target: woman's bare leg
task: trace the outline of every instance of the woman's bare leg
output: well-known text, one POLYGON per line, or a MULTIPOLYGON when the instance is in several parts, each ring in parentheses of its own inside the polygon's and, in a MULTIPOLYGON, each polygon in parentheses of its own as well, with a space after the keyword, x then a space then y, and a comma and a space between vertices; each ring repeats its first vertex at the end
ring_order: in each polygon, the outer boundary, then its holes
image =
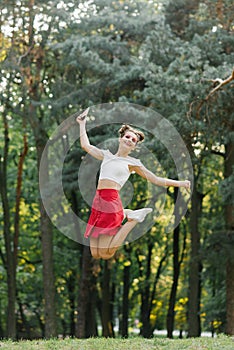
POLYGON ((113 236, 104 235, 100 235, 99 237, 98 246, 98 253, 101 258, 107 260, 113 257, 115 253, 116 250, 110 253, 109 250, 109 246, 113 238, 113 236))
POLYGON ((98 247, 98 253, 99 257, 107 260, 113 257, 115 253, 124 241, 130 232, 135 226, 138 222, 135 220, 129 220, 124 224, 115 236, 101 235, 99 236, 98 247))
POLYGON ((115 253, 122 244, 130 232, 136 225, 138 222, 135 220, 128 220, 120 229, 116 235, 115 236, 101 235, 100 235, 98 239, 96 238, 91 237, 90 240, 90 248, 92 256, 96 259, 100 259, 101 258, 106 260, 111 258, 113 257, 115 253))
POLYGON ((113 256, 117 250, 122 244, 123 243, 130 232, 136 225, 138 222, 135 220, 128 220, 121 228, 115 236, 113 236, 111 241, 110 242, 108 249, 109 254, 113 256))
POLYGON ((99 242, 98 243, 99 239, 97 238, 90 237, 90 247, 91 255, 96 259, 100 259, 99 250, 98 248, 99 242))
POLYGON ((99 238, 96 238, 90 237, 90 248, 91 254, 95 259, 99 259, 101 258, 105 260, 109 259, 114 256, 115 252, 115 250, 111 255, 108 250, 108 249, 111 239, 112 241, 113 236, 104 235, 100 235, 99 238))

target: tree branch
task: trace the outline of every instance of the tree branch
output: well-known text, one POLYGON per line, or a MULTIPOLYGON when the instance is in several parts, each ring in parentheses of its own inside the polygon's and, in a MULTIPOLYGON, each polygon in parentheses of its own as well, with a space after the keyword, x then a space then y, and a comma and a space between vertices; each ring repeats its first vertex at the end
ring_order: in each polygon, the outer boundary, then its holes
POLYGON ((211 150, 211 153, 216 155, 223 156, 221 157, 225 158, 225 153, 218 151, 214 150, 211 150))
POLYGON ((19 58, 17 63, 19 67, 20 66, 22 59, 28 56, 34 47, 34 43, 35 45, 34 41, 32 44, 24 54, 19 57, 19 58))
POLYGON ((190 103, 188 112, 187 113, 187 117, 190 123, 191 123, 191 118, 190 118, 192 114, 193 106, 196 103, 198 103, 198 105, 196 109, 196 116, 199 117, 200 112, 203 105, 203 104, 209 100, 211 96, 225 85, 229 83, 234 80, 234 67, 233 70, 230 76, 224 80, 220 79, 221 78, 211 79, 203 79, 204 82, 204 80, 212 82, 214 84, 218 83, 218 85, 213 88, 208 94, 207 96, 199 101, 199 99, 195 100, 190 103))
POLYGON ((213 80, 207 80, 210 81, 215 84, 218 83, 218 85, 211 90, 204 100, 206 101, 218 90, 223 86, 227 84, 233 80, 234 80, 234 68, 230 76, 224 80, 220 79, 221 78, 217 78, 213 80))

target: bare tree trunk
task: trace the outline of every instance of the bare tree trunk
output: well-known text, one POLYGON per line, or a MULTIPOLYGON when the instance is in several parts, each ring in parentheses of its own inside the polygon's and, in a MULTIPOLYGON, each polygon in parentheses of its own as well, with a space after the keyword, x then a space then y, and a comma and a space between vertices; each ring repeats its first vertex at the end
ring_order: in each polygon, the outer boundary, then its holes
POLYGON ((8 125, 5 113, 3 113, 4 133, 4 149, 1 162, 0 160, 0 191, 2 202, 3 207, 4 227, 3 229, 4 233, 4 239, 6 255, 4 263, 7 273, 7 294, 8 298, 7 313, 7 337, 12 339, 16 339, 16 318, 15 314, 16 292, 16 269, 14 265, 14 253, 12 248, 12 244, 10 214, 9 202, 7 194, 8 187, 7 184, 7 168, 9 145, 9 140, 8 125))
MULTIPOLYGON (((226 333, 229 335, 234 335, 234 257, 229 255, 226 267, 226 333)), ((231 244, 233 245, 234 229, 234 220, 233 203, 231 199, 229 199, 228 203, 225 204, 225 217, 227 234, 231 244)), ((232 175, 234 162, 234 146, 231 142, 226 146, 225 159, 225 177, 226 179, 232 175)), ((231 197, 234 195, 232 193, 231 197)))
MULTIPOLYGON (((176 298, 176 294, 179 276, 179 236, 180 230, 179 225, 174 229, 173 246, 173 282, 170 294, 168 311, 167 316, 167 335, 169 338, 173 338, 174 322, 174 310, 176 298)), ((177 195, 178 195, 178 188, 174 188, 174 203, 175 203, 177 195)), ((175 222, 178 215, 177 208, 175 205, 175 213, 174 211, 175 218, 175 222)))
POLYGON ((170 294, 168 311, 167 316, 167 337, 169 338, 173 338, 174 322, 174 310, 175 306, 177 289, 179 276, 179 270, 180 270, 178 258, 179 252, 179 226, 177 226, 174 230, 173 252, 173 281, 170 294))
MULTIPOLYGON (((15 211, 14 230, 14 265, 16 270, 18 256, 17 255, 20 230, 19 226, 20 214, 20 204, 22 188, 22 181, 23 169, 24 161, 28 151, 28 145, 26 132, 23 136, 23 150, 20 155, 18 166, 17 178, 16 197, 15 211)), ((22 126, 25 127, 25 125, 22 126)))
MULTIPOLYGON (((39 199, 40 217, 40 226, 42 249, 43 278, 43 283, 45 306, 45 337, 48 338, 55 337, 57 334, 56 318, 55 301, 55 280, 54 276, 53 253, 53 227, 44 207, 41 199, 39 199)), ((37 153, 37 161, 38 173, 39 175, 40 162, 45 145, 48 140, 47 136, 46 131, 42 123, 37 117, 37 112, 32 104, 30 104, 29 107, 28 119, 32 128, 34 135, 37 153)), ((45 153, 44 158, 45 166, 40 170, 44 172, 41 175, 45 181, 49 182, 48 166, 46 166, 46 161, 48 162, 47 156, 45 153)), ((31 93, 32 93, 31 97, 36 100, 37 92, 32 89, 31 93)), ((33 86, 37 88, 37 85, 34 84, 33 86)), ((33 76, 31 80, 33 83, 33 76)))
POLYGON ((102 336, 105 337, 114 337, 113 325, 112 322, 111 308, 110 301, 111 303, 110 282, 110 275, 111 271, 110 267, 110 263, 109 261, 105 261, 104 266, 104 270, 102 286, 102 305, 101 309, 102 323, 102 336))
POLYGON ((97 292, 94 284, 92 282, 92 285, 90 289, 90 295, 87 306, 86 319, 86 337, 96 337, 98 336, 98 332, 96 319, 96 315, 95 310, 96 312, 97 298, 97 292))
POLYGON ((227 277, 226 275, 226 324, 227 322, 226 329, 226 334, 229 335, 233 336, 234 334, 234 262, 232 258, 232 262, 230 259, 227 263, 226 270, 227 277))
MULTIPOLYGON (((180 229, 180 225, 179 225, 174 229, 173 248, 173 282, 172 286, 169 300, 169 304, 167 316, 167 335, 169 338, 173 338, 174 323, 174 319, 175 315, 174 311, 176 300, 177 289, 180 271, 180 267, 183 260, 185 247, 186 245, 186 236, 185 234, 183 248, 182 252, 181 259, 179 259, 179 243, 180 229)), ((181 194, 180 193, 178 188, 174 188, 174 203, 176 202, 177 196, 181 194)), ((175 221, 177 221, 178 213, 178 209, 176 205, 174 213, 175 217, 175 221)))
MULTIPOLYGON (((20 300, 18 296, 17 295, 17 300, 19 308, 19 312, 21 319, 21 329, 25 330, 22 336, 27 338, 28 339, 32 338, 31 337, 31 330, 30 323, 27 319, 25 315, 23 305, 20 300)), ((19 334, 18 337, 19 339, 19 334)))
MULTIPOLYGON (((156 323, 152 326, 150 322, 150 315, 153 307, 156 294, 156 288, 163 269, 163 265, 167 257, 168 253, 168 243, 166 243, 165 252, 160 261, 157 269, 157 273, 155 275, 151 293, 149 289, 147 292, 147 288, 149 288, 149 282, 151 270, 150 265, 151 267, 151 260, 153 245, 149 245, 149 252, 147 260, 147 268, 146 277, 147 283, 146 287, 142 289, 141 294, 142 303, 141 308, 141 314, 140 318, 142 323, 142 328, 141 326, 140 334, 145 337, 148 338, 153 336, 153 332, 156 326, 156 323), (148 300, 146 301, 145 293, 148 297, 148 300)), ((138 261, 140 277, 143 278, 143 266, 141 262, 138 258, 141 252, 137 251, 136 253, 138 261)))
POLYGON ((96 310, 97 306, 98 294, 96 285, 97 281, 97 275, 99 272, 99 262, 95 260, 92 259, 92 265, 91 270, 92 268, 92 274, 90 279, 89 296, 87 308, 86 313, 86 336, 89 337, 94 337, 98 336, 98 331, 96 317, 96 310))
MULTIPOLYGON (((45 337, 48 338, 53 337, 57 335, 56 324, 55 297, 55 292, 53 260, 53 227, 43 205, 42 200, 39 200, 40 214, 40 224, 42 247, 43 277, 43 281, 45 305, 45 337)), ((41 97, 42 85, 41 78, 43 75, 43 65, 45 54, 45 45, 51 29, 50 27, 39 46, 35 46, 34 35, 34 27, 35 13, 34 8, 35 0, 28 0, 29 16, 29 21, 27 37, 28 43, 28 52, 22 57, 27 58, 24 65, 19 59, 20 70, 25 82, 25 89, 26 89, 31 101, 39 101, 41 97)), ((43 118, 39 119, 38 114, 39 110, 30 102, 29 106, 28 119, 34 134, 35 141, 37 152, 37 161, 38 171, 43 150, 48 140, 46 129, 43 123, 43 118)), ((45 179, 49 179, 48 170, 45 165, 44 173, 43 175, 45 179)))
MULTIPOLYGON (((5 336, 3 328, 2 316, 0 314, 0 337, 2 340, 5 336)), ((2 304, 1 306, 1 300, 0 303, 0 309, 3 309, 1 308, 2 304)))
POLYGON ((201 213, 202 200, 203 196, 194 188, 192 199, 191 222, 191 256, 190 260, 189 283, 189 291, 188 314, 188 337, 199 337, 201 333, 200 314, 200 305, 201 283, 201 272, 202 268, 201 263, 199 256, 200 250, 200 243, 199 220, 201 213))
POLYGON ((43 273, 44 301, 45 299, 45 335, 46 339, 57 336, 56 325, 55 297, 55 288, 53 258, 53 234, 52 230, 51 223, 48 218, 47 214, 42 204, 40 205, 41 221, 41 229, 42 251, 43 273))
POLYGON ((123 292, 122 312, 122 323, 121 336, 125 338, 129 337, 128 336, 128 328, 129 308, 129 300, 130 280, 130 275, 131 265, 126 265, 128 266, 124 266, 124 270, 123 283, 124 283, 123 292))
POLYGON ((26 133, 23 137, 23 149, 19 159, 17 175, 16 196, 15 207, 14 230, 13 235, 10 228, 11 224, 9 202, 7 193, 8 189, 7 178, 7 173, 8 151, 9 144, 8 125, 5 113, 3 113, 4 133, 4 138, 5 142, 4 149, 3 160, 0 166, 0 191, 3 205, 4 219, 4 235, 6 255, 5 264, 7 272, 8 296, 7 326, 7 336, 13 339, 17 337, 16 330, 16 318, 15 314, 16 296, 16 278, 17 256, 18 251, 19 229, 19 221, 20 203, 22 187, 22 177, 24 161, 27 153, 28 147, 26 133))
MULTIPOLYGON (((55 280, 54 276, 53 253, 53 230, 51 222, 48 216, 44 207, 41 199, 39 200, 40 208, 40 215, 41 213, 40 221, 40 225, 42 248, 43 277, 44 298, 45 302, 45 336, 47 339, 53 337, 57 335, 55 303, 55 280)), ((39 168, 39 162, 41 158, 43 148, 38 140, 36 140, 37 150, 38 164, 39 168)), ((43 175, 44 179, 49 179, 48 167, 45 166, 43 175)), ((46 158, 44 155, 44 162, 46 158)))
POLYGON ((78 311, 76 327, 76 337, 81 338, 86 338, 86 322, 87 308, 89 297, 90 280, 91 276, 91 257, 90 250, 88 246, 83 246, 82 263, 81 276, 80 285, 78 303, 78 307, 77 311, 78 311))
POLYGON ((142 289, 141 294, 141 318, 142 326, 140 332, 140 333, 143 337, 148 338, 151 336, 150 313, 151 312, 150 305, 150 282, 151 268, 151 264, 153 245, 149 243, 148 247, 147 264, 146 270, 145 287, 142 289))
POLYGON ((75 270, 73 269, 71 269, 71 274, 66 280, 67 287, 68 291, 68 295, 70 308, 69 321, 69 330, 70 328, 69 335, 73 337, 74 337, 75 333, 75 285, 76 281, 75 274, 75 270))

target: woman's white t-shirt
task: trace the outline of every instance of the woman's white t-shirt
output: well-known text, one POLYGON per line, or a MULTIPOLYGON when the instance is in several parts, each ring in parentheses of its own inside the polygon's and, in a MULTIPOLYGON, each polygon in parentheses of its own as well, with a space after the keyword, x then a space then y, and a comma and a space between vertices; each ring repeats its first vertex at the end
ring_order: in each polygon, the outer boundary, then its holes
POLYGON ((113 154, 108 150, 102 150, 104 158, 103 159, 101 166, 100 172, 99 179, 106 179, 114 181, 120 185, 122 187, 128 179, 131 173, 129 169, 129 165, 136 166, 143 166, 143 165, 140 160, 137 159, 129 156, 125 157, 120 157, 113 154))

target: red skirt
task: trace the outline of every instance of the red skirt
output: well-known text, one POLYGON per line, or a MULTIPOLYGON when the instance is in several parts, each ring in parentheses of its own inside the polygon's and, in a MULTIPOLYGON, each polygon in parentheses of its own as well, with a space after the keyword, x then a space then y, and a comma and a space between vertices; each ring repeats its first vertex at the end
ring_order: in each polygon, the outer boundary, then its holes
POLYGON ((102 234, 112 236, 116 235, 120 228, 124 217, 123 208, 121 200, 118 191, 113 189, 103 189, 101 190, 97 190, 93 201, 92 206, 91 213, 89 218, 84 236, 86 239, 90 236, 96 238, 102 234))

